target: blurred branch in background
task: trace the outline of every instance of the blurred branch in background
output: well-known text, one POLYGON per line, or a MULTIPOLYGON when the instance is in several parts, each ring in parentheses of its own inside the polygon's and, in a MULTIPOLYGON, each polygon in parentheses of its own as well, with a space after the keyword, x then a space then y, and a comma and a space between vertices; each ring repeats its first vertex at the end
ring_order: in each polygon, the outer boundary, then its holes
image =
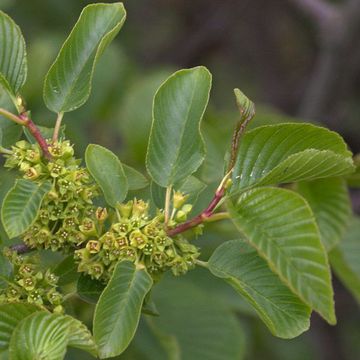
POLYGON ((333 116, 336 111, 336 107, 349 91, 354 81, 354 75, 359 67, 349 65, 349 56, 356 58, 358 63, 360 52, 355 50, 359 48, 359 41, 358 32, 360 28, 360 0, 350 0, 346 1, 341 5, 334 5, 324 0, 289 0, 293 3, 315 22, 317 29, 320 49, 304 96, 300 104, 299 113, 300 117, 311 119, 321 120, 329 118, 333 126, 337 116, 333 116))

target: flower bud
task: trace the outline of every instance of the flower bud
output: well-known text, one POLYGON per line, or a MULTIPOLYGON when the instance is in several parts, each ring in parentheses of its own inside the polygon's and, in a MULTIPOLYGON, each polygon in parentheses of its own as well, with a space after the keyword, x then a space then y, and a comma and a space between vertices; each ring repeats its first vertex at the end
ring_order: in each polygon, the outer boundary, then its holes
POLYGON ((188 197, 188 195, 184 195, 183 193, 176 191, 175 191, 173 195, 173 207, 176 209, 178 209, 184 204, 188 197))
POLYGON ((189 214, 191 211, 193 207, 191 204, 185 204, 182 208, 181 210, 186 214, 189 214))
POLYGON ((108 212, 106 208, 98 207, 95 213, 96 218, 99 222, 103 222, 107 219, 108 215, 108 212))
POLYGON ((132 214, 133 217, 140 217, 146 214, 148 209, 149 204, 148 203, 143 201, 144 200, 139 200, 135 199, 133 203, 132 214))
POLYGON ((120 213, 121 217, 125 218, 126 219, 130 218, 132 211, 133 205, 133 201, 130 201, 126 203, 120 203, 116 205, 116 207, 120 213))
POLYGON ((175 218, 177 220, 175 221, 182 222, 186 221, 187 217, 187 215, 184 211, 181 210, 177 211, 175 218))
POLYGON ((90 252, 85 248, 77 250, 74 251, 74 256, 75 260, 88 260, 90 257, 90 252))
POLYGON ((25 173, 31 168, 31 164, 30 163, 26 161, 22 161, 19 167, 19 169, 20 171, 25 173))

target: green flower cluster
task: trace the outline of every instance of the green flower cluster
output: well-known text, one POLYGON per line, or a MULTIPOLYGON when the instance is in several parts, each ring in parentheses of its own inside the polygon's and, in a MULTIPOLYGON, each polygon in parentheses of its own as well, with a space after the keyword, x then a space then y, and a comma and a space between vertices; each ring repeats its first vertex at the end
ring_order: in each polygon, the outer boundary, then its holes
POLYGON ((52 156, 52 160, 48 161, 41 157, 41 151, 38 144, 31 144, 25 141, 19 141, 12 148, 12 155, 8 155, 5 166, 11 168, 17 167, 23 174, 24 178, 32 181, 41 182, 47 180, 52 182, 53 187, 43 200, 39 214, 35 222, 26 232, 23 236, 23 240, 29 247, 50 249, 54 251, 60 250, 65 251, 77 247, 87 239, 86 231, 81 231, 81 226, 86 227, 87 222, 93 222, 95 218, 94 212, 95 208, 92 202, 93 198, 98 194, 97 188, 85 168, 80 167, 80 161, 74 158, 74 151, 69 141, 62 141, 55 144, 49 141, 49 151, 52 156))
POLYGON ((52 311, 60 313, 63 312, 62 301, 63 303, 63 297, 57 290, 58 277, 49 270, 44 271, 40 271, 36 265, 28 259, 25 259, 21 256, 7 248, 4 248, 3 253, 13 266, 13 274, 11 279, 7 280, 7 287, 0 289, 0 304, 6 303, 23 302, 32 303, 46 308, 52 311))
POLYGON ((164 215, 160 212, 153 218, 149 219, 148 214, 148 204, 141 200, 135 199, 124 204, 119 204, 117 209, 118 213, 118 220, 112 223, 108 231, 102 233, 100 237, 95 237, 87 241, 85 247, 75 251, 75 257, 79 262, 79 271, 89 274, 93 278, 107 281, 111 275, 116 263, 120 260, 128 260, 144 266, 154 276, 165 271, 170 269, 175 275, 183 274, 193 267, 199 254, 198 249, 184 238, 180 236, 171 239, 166 233, 164 222, 164 215))
MULTIPOLYGON (((92 277, 106 282, 110 277, 117 261, 129 260, 147 269, 154 276, 170 269, 176 275, 185 273, 194 266, 199 253, 197 248, 180 235, 173 238, 166 235, 164 213, 158 210, 156 217, 150 218, 148 212, 149 203, 137 199, 118 205, 117 209, 109 214, 106 208, 96 208, 93 203, 93 198, 98 195, 97 187, 86 169, 80 166, 80 161, 75 159, 73 148, 69 141, 63 140, 56 143, 48 142, 49 153, 53 156, 50 161, 43 158, 39 146, 25 141, 19 141, 12 148, 12 154, 7 156, 6 167, 19 169, 25 179, 36 182, 51 181, 53 185, 51 190, 45 195, 36 221, 22 236, 24 243, 32 248, 41 248, 65 252, 74 251, 75 258, 78 262, 78 271, 86 273, 92 277)), ((192 205, 185 204, 186 197, 182 194, 175 192, 173 198, 173 210, 167 226, 172 227, 181 222, 185 221, 192 205)))

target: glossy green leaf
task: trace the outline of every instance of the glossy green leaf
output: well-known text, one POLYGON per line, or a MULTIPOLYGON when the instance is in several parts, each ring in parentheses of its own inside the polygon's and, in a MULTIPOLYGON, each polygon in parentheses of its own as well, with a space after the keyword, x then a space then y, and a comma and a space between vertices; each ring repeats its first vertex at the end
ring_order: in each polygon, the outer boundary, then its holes
POLYGON ((148 186, 150 184, 149 183, 146 177, 141 173, 135 169, 127 165, 123 164, 122 164, 125 175, 127 179, 129 190, 133 191, 142 189, 148 186))
POLYGON ((139 322, 142 305, 145 297, 151 288, 153 283, 152 279, 144 269, 139 270, 133 263, 127 261, 123 261, 118 263, 108 284, 101 296, 95 310, 93 331, 95 339, 99 349, 100 358, 105 358, 119 355, 127 348, 134 335, 139 322))
POLYGON ((128 182, 121 163, 117 156, 109 150, 99 145, 91 144, 87 148, 85 154, 85 159, 88 170, 103 191, 107 203, 112 206, 115 207, 117 203, 122 202, 126 197, 128 190, 128 182))
POLYGON ((87 275, 81 274, 79 278, 78 277, 77 288, 77 292, 80 298, 85 301, 92 304, 96 304, 99 298, 105 287, 105 285, 101 282, 97 280, 92 279, 91 277, 87 275))
POLYGON ((327 250, 328 251, 336 245, 343 236, 349 221, 351 214, 351 205, 348 191, 344 180, 340 178, 330 178, 328 179, 320 179, 308 182, 302 182, 298 184, 298 191, 306 200, 310 206, 315 216, 320 231, 321 239, 327 250))
POLYGON ((352 293, 360 304, 360 260, 359 262, 360 254, 360 217, 355 217, 352 221, 342 241, 329 254, 330 262, 333 269, 338 278, 341 280, 348 290, 352 293))
POLYGON ((55 112, 66 112, 74 110, 84 104, 90 95, 92 79, 95 66, 99 58, 105 49, 119 32, 126 18, 126 13, 122 3, 114 3, 110 4, 92 4, 85 7, 80 16, 72 31, 62 47, 58 56, 49 71, 46 77, 44 87, 44 99, 46 104, 49 109, 55 112))
POLYGON ((354 171, 352 156, 343 140, 337 133, 309 124, 280 124, 276 125, 266 126, 257 128, 248 132, 242 137, 233 174, 233 183, 232 192, 246 189, 257 185, 267 185, 338 176, 348 174, 354 171))
POLYGON ((148 147, 146 162, 147 170, 154 181, 162 187, 166 187, 186 178, 198 169, 205 157, 204 141, 200 132, 200 123, 208 102, 211 85, 211 75, 205 67, 196 67, 191 69, 180 70, 168 78, 159 88, 154 98, 153 111, 153 120, 148 147))
MULTIPOLYGON (((173 186, 173 190, 179 191, 188 196, 186 202, 194 205, 196 202, 200 193, 206 188, 206 184, 201 181, 193 176, 191 176, 179 182, 173 186)), ((164 207, 166 190, 167 189, 160 186, 153 182, 151 184, 151 195, 154 202, 157 207, 161 209, 164 207)))
POLYGON ((64 259, 53 269, 53 273, 60 278, 58 280, 58 285, 61 286, 74 282, 79 278, 79 274, 78 270, 77 272, 78 264, 75 260, 73 255, 69 255, 64 259))
POLYGON ((1 211, 1 220, 10 239, 20 235, 26 231, 32 224, 35 221, 43 199, 47 192, 49 192, 52 186, 50 182, 45 182, 41 184, 37 184, 33 182, 21 179, 16 181, 16 182, 14 187, 9 191, 4 199, 1 211))
POLYGON ((25 42, 20 29, 8 15, 1 11, 0 12, 0 45, 1 49, 0 64, 0 83, 5 90, 9 92, 10 96, 14 99, 18 92, 20 90, 26 79, 27 73, 26 50, 25 42))
POLYGON ((184 277, 180 277, 174 278, 169 276, 161 281, 154 289, 153 293, 154 299, 159 309, 160 316, 151 318, 152 321, 161 332, 165 334, 174 336, 177 340, 180 350, 181 359, 192 360, 240 360, 244 358, 245 351, 245 335, 235 314, 231 312, 225 306, 209 293, 191 283, 184 277))
POLYGON ((334 310, 333 293, 330 270, 326 252, 321 242, 315 219, 309 206, 303 198, 294 192, 278 188, 264 187, 250 190, 242 194, 236 202, 228 204, 231 217, 236 226, 245 236, 253 247, 257 249, 260 256, 265 259, 270 267, 292 291, 330 323, 334 324, 336 320, 334 310))
POLYGON ((20 304, 11 303, 0 305, 0 352, 8 348, 11 336, 14 330, 18 324, 22 320, 29 315, 40 310, 37 306, 30 304, 20 304))
POLYGON ((255 250, 243 241, 238 240, 234 240, 225 243, 218 247, 209 260, 209 269, 214 275, 224 279, 255 308, 260 317, 268 327, 272 334, 284 338, 292 338, 297 336, 308 329, 310 324, 310 308, 303 303, 287 286, 283 284, 277 275, 271 271, 266 262, 259 256, 255 250))

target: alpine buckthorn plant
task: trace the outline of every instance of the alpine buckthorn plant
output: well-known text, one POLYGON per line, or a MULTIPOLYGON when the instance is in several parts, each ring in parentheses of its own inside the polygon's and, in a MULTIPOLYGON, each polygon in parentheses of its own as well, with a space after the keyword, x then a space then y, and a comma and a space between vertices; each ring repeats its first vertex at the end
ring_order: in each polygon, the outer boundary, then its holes
POLYGON ((15 181, 2 199, 1 218, 4 239, 0 261, 0 349, 5 359, 64 359, 69 348, 76 348, 88 353, 89 358, 107 358, 142 359, 141 354, 146 353, 149 359, 241 359, 244 355, 239 315, 245 307, 246 313, 261 320, 271 334, 284 339, 294 338, 309 329, 311 312, 315 312, 331 325, 336 324, 331 273, 331 267, 356 298, 360 299, 360 273, 351 257, 360 222, 352 216, 347 184, 359 186, 359 163, 338 134, 322 127, 296 121, 254 126, 255 106, 238 88, 234 90, 234 105, 238 110, 237 121, 220 166, 211 166, 213 152, 208 151, 201 122, 208 104, 213 75, 203 66, 176 71, 164 81, 153 96, 152 125, 148 140, 146 159, 147 176, 125 164, 103 144, 89 144, 83 156, 77 157, 77 146, 66 135, 65 120, 71 121, 71 114, 89 99, 96 63, 124 24, 126 13, 122 3, 96 4, 86 6, 44 78, 43 97, 46 107, 55 113, 53 128, 36 125, 21 91, 27 76, 27 59, 24 39, 19 28, 7 14, 0 12, 0 75, 1 93, 0 152, 4 169, 13 173, 15 181), (208 288, 207 296, 184 279, 201 268, 200 282, 208 288), (210 228, 221 243, 211 250, 205 244, 210 228), (81 310, 92 313, 92 322, 82 322, 81 310), (196 203, 200 195, 206 203, 203 207, 196 203), (209 178, 218 179, 216 186, 209 178))

